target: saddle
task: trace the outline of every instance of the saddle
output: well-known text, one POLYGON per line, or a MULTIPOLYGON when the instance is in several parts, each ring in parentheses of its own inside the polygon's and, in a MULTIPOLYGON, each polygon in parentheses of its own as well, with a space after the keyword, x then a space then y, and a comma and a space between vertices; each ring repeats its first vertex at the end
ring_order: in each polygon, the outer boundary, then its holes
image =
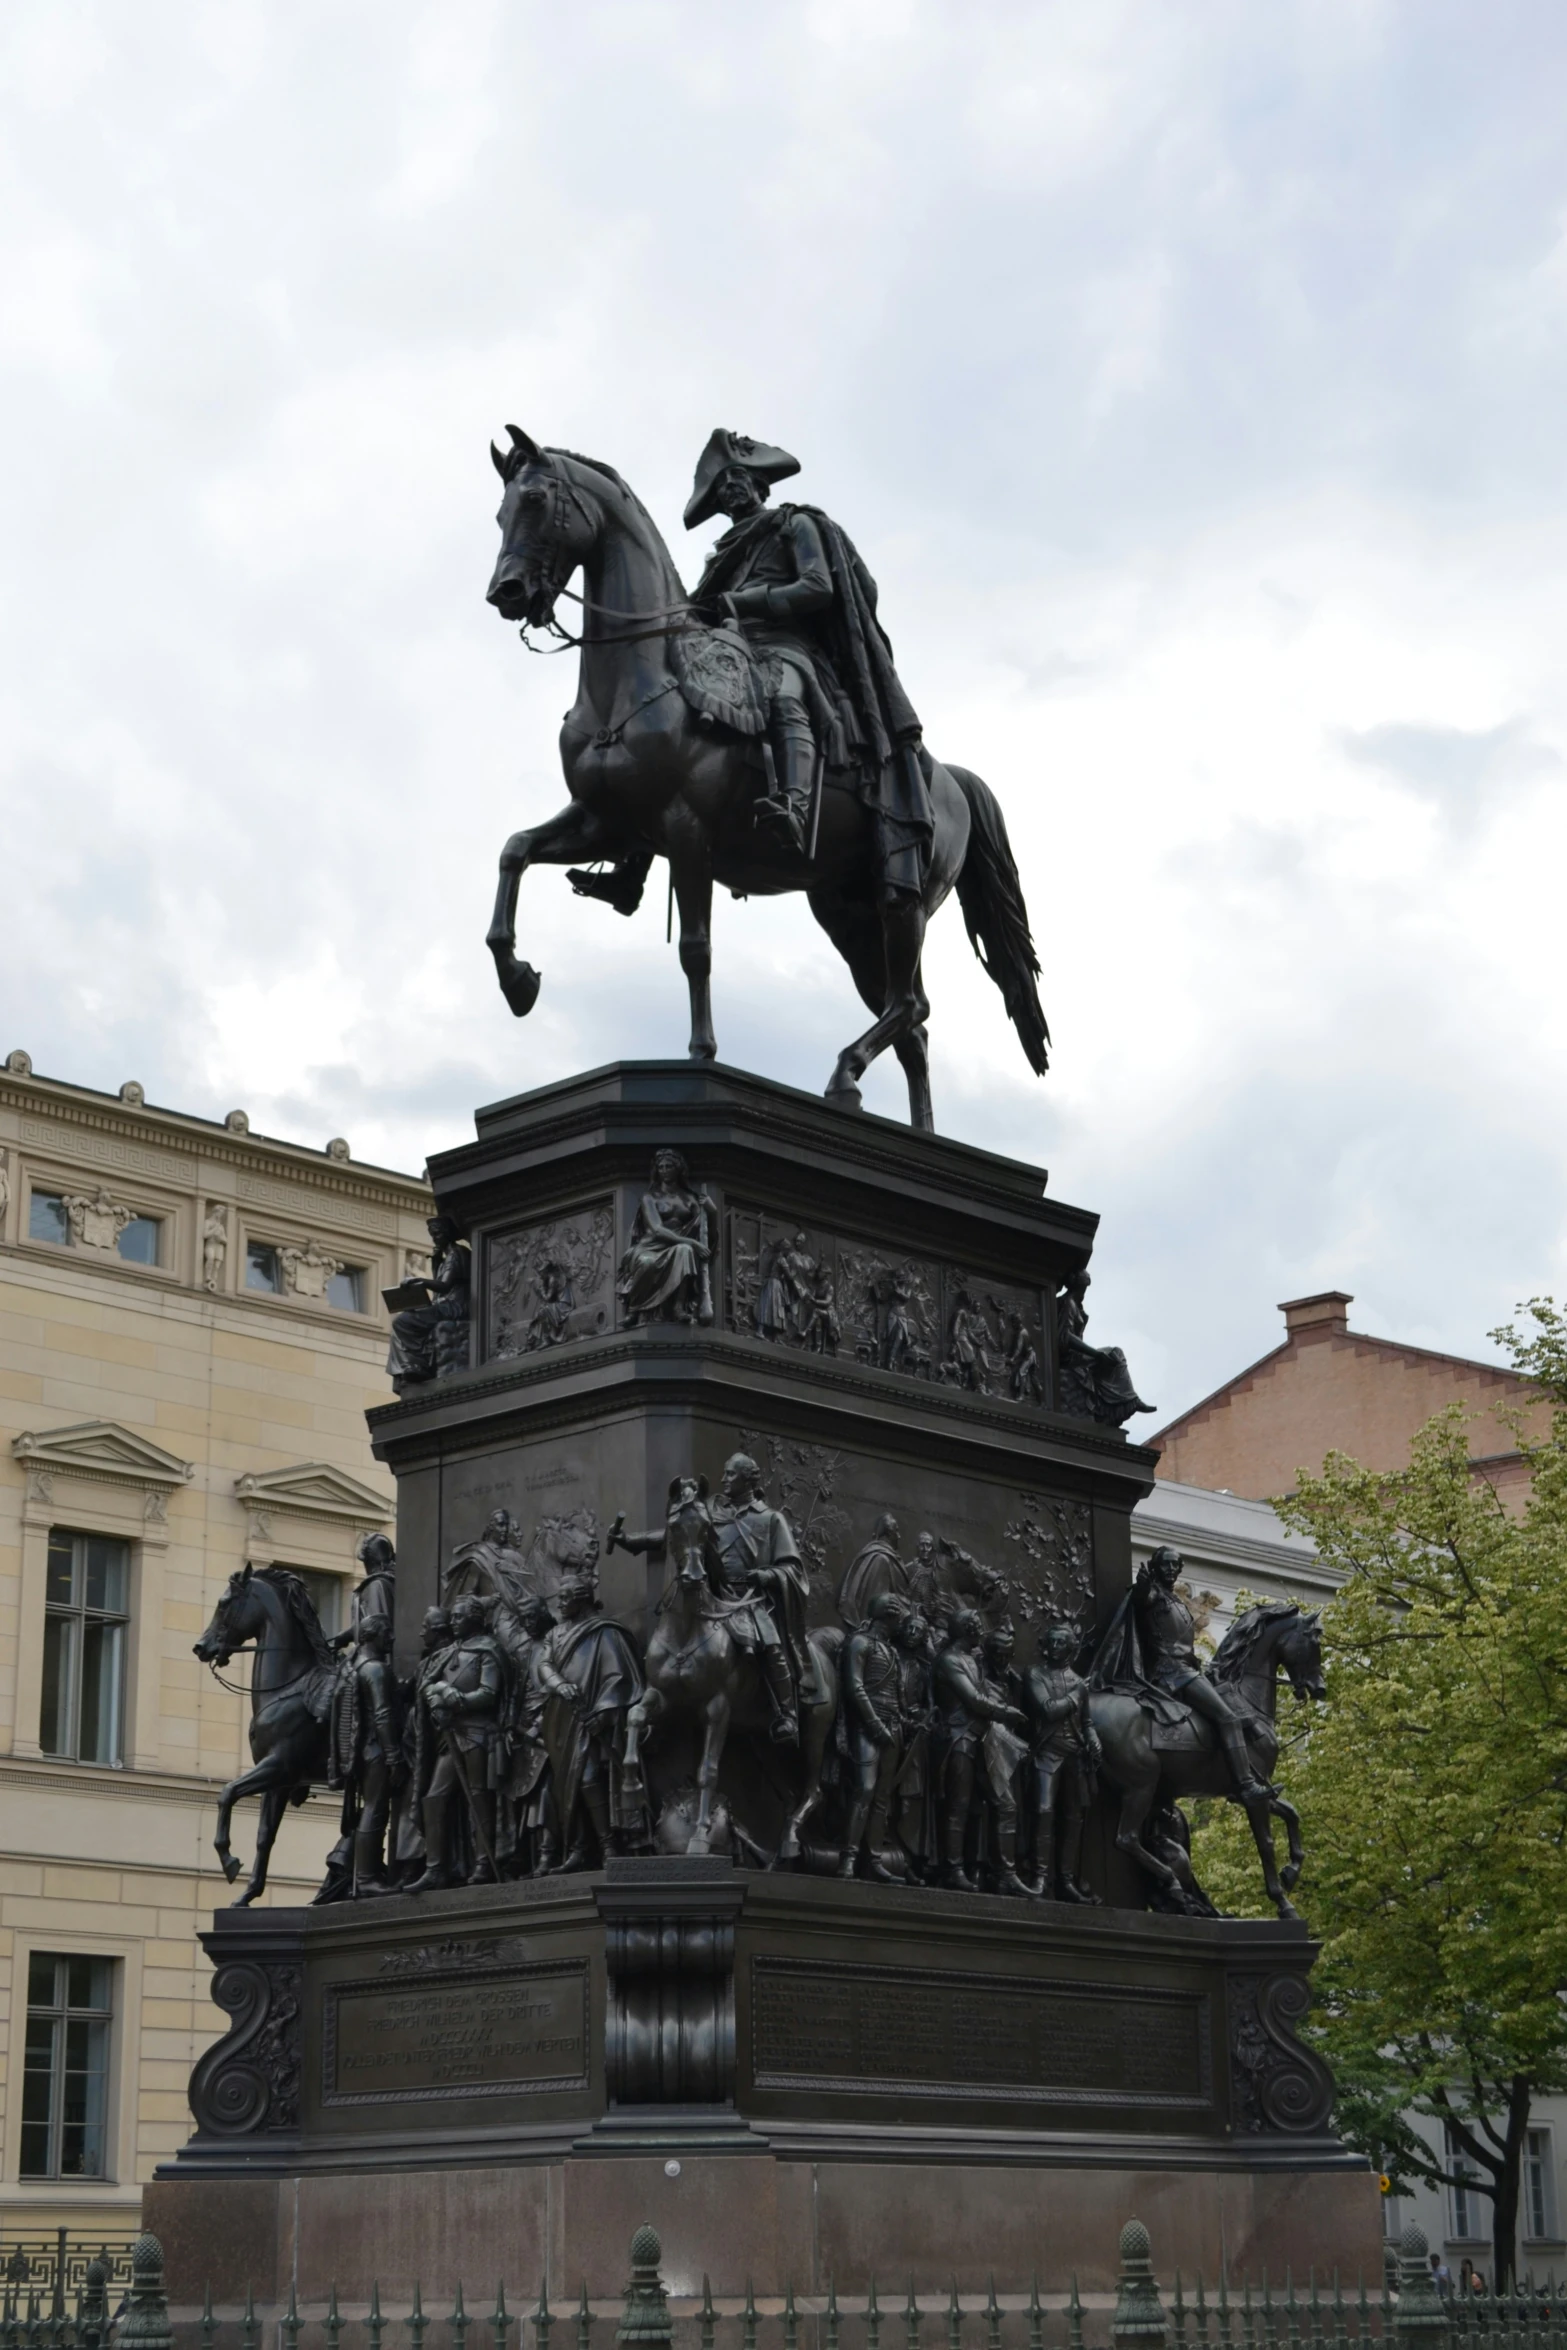
POLYGON ((1144 1680, 1117 1680, 1110 1684, 1117 1694, 1134 1697, 1149 1720, 1151 1745, 1156 1753, 1208 1752, 1218 1744, 1211 1725, 1173 1694, 1144 1680))

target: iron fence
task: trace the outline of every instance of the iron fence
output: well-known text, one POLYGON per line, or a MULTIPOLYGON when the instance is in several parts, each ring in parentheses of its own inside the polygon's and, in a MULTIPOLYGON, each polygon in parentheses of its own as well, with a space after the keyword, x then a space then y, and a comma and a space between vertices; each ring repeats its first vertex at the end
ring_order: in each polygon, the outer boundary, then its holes
POLYGON ((1446 2298, 1436 2290, 1424 2234, 1409 2228, 1375 2292, 1334 2275, 1207 2281, 1177 2270, 1162 2288, 1145 2227, 1133 2219, 1121 2229, 1115 2295, 1041 2294, 1035 2278, 1021 2291, 937 2295, 869 2288, 863 2296, 785 2292, 781 2299, 717 2298, 705 2277, 700 2298, 672 2299, 659 2272, 663 2248, 650 2226, 632 2237, 630 2278, 619 2303, 592 2305, 584 2288, 575 2306, 553 2311, 542 2288, 532 2308, 516 2311, 500 2286, 492 2305, 470 2310, 459 2287, 451 2311, 426 2311, 417 2285, 407 2308, 383 2308, 378 2287, 363 2308, 341 2306, 335 2288, 324 2306, 259 2310, 251 2294, 240 2309, 215 2309, 209 2293, 201 2310, 170 2319, 161 2245, 145 2234, 130 2249, 130 2286, 111 2317, 110 2261, 87 2258, 71 2311, 55 2292, 46 2311, 38 2285, 7 2280, 0 2312, 0 2350, 275 2350, 609 2350, 610 2341, 633 2350, 866 2350, 1284 2350, 1352 2350, 1374 2343, 1430 2350, 1567 2350, 1567 2312, 1552 2280, 1446 2298))
POLYGON ((109 2286, 130 2282, 132 2249, 140 2233, 138 2227, 75 2233, 62 2225, 47 2236, 0 2238, 0 2284, 11 2298, 24 2300, 34 2289, 52 2316, 63 2316, 69 2302, 83 2292, 89 2262, 101 2260, 109 2286))

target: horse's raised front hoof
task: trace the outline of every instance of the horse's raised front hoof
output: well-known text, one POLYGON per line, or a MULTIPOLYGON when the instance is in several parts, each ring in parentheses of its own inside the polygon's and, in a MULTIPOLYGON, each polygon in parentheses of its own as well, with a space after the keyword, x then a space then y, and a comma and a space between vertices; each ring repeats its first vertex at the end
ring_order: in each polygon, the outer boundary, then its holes
POLYGON ((527 1016, 536 1002, 540 987, 540 975, 533 967, 518 960, 509 948, 493 947, 500 988, 511 1011, 517 1017, 527 1016))
POLYGON ((829 1106, 848 1112, 858 1112, 863 1110, 863 1099, 859 1086, 847 1075, 839 1069, 835 1074, 824 1094, 824 1099, 829 1106))
POLYGON ((229 1883, 233 1883, 239 1876, 241 1869, 240 1861, 231 1854, 222 1854, 220 1858, 224 1876, 229 1883))
POLYGON ((1292 1891, 1299 1880, 1303 1864, 1292 1860, 1283 1867, 1280 1873, 1282 1885, 1286 1893, 1292 1891))

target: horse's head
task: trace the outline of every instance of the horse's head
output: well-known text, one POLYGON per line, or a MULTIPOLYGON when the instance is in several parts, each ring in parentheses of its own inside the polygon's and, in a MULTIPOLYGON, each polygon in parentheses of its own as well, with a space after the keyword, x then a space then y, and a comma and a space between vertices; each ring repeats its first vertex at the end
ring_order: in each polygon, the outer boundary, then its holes
POLYGON ((1280 1660, 1288 1676, 1293 1693, 1298 1699, 1324 1702, 1327 1694, 1323 1669, 1321 1616, 1319 1610, 1297 1611, 1295 1620, 1287 1626, 1280 1650, 1280 1660))
POLYGON ((257 1630, 257 1615, 252 1596, 253 1567, 248 1563, 243 1570, 232 1575, 207 1627, 194 1645, 193 1652, 200 1662, 222 1669, 257 1630))
POLYGON ((600 535, 601 517, 573 479, 568 463, 556 452, 543 449, 514 425, 507 425, 512 447, 504 454, 491 442, 492 459, 505 487, 497 518, 503 542, 486 598, 507 621, 542 627, 553 618, 556 601, 574 571, 585 561, 600 535))

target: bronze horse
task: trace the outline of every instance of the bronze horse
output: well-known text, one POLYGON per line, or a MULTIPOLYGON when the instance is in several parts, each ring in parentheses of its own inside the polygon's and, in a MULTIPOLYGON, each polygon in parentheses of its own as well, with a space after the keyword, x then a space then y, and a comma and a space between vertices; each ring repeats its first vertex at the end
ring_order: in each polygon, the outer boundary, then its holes
MULTIPOLYGON (((717 1560, 704 1489, 675 1498, 666 1524, 665 1551, 672 1568, 645 1657, 646 1688, 628 1713, 625 1764, 629 1781, 641 1776, 641 1750, 658 1722, 683 1713, 694 1718, 702 1733, 696 1821, 688 1852, 695 1857, 709 1853, 715 1793, 724 1751, 732 1728, 765 1740, 773 1717, 756 1662, 736 1641, 715 1590, 717 1560)), ((801 1858, 801 1831, 821 1800, 823 1765, 836 1714, 838 1692, 837 1635, 812 1633, 808 1644, 817 1686, 801 1690, 799 1718, 802 1794, 792 1803, 776 1860, 787 1863, 801 1858)))
POLYGON ((250 1880, 233 1906, 253 1904, 266 1885, 271 1850, 287 1803, 301 1803, 328 1774, 328 1716, 339 1669, 302 1580, 285 1568, 247 1566, 232 1576, 207 1628, 193 1646, 196 1657, 218 1671, 254 1642, 249 1735, 254 1767, 225 1786, 219 1795, 215 1848, 229 1883, 239 1877, 241 1864, 230 1850, 229 1833, 232 1809, 240 1799, 258 1795, 262 1804, 250 1880))
MULTIPOLYGON (((1244 1719, 1248 1746, 1261 1786, 1246 1808, 1268 1893, 1282 1919, 1299 1916, 1287 1896, 1299 1879, 1303 1856, 1297 1811, 1267 1784, 1281 1745, 1275 1724, 1276 1678, 1283 1670, 1297 1698, 1324 1699, 1320 1615, 1287 1602, 1268 1602, 1248 1610, 1233 1623, 1210 1666, 1211 1676, 1244 1719), (1290 1859, 1280 1874, 1270 1824, 1275 1815, 1285 1823, 1290 1859)), ((1102 1774, 1123 1796, 1115 1843, 1156 1879, 1171 1907, 1192 1906, 1174 1871, 1146 1846, 1142 1832, 1158 1806, 1188 1795, 1222 1797, 1231 1792, 1230 1772, 1210 1722, 1192 1714, 1189 1746, 1170 1751, 1155 1748, 1149 1715, 1134 1692, 1116 1688, 1093 1691, 1090 1711, 1103 1748, 1102 1774)))
POLYGON ((1035 984, 1039 968, 1002 812, 987 786, 968 770, 932 761, 927 768, 935 831, 923 895, 884 902, 874 880, 872 816, 842 776, 827 772, 812 849, 805 860, 755 830, 754 805, 765 787, 759 743, 734 731, 706 726, 684 699, 675 670, 675 641, 697 626, 667 547, 642 504, 610 466, 536 443, 511 425, 509 452, 491 451, 505 486, 498 517, 502 544, 487 598, 506 620, 544 628, 574 571, 582 568, 584 591, 578 695, 559 738, 570 802, 546 822, 510 836, 501 854, 498 896, 488 938, 503 993, 516 1016, 532 1010, 540 975, 515 953, 519 878, 530 865, 588 863, 651 851, 667 858, 680 917, 680 962, 689 982, 692 1058, 717 1055, 710 1000, 710 913, 715 880, 739 896, 802 891, 875 1017, 872 1026, 840 1053, 826 1096, 840 1108, 859 1108, 858 1077, 886 1047, 895 1050, 907 1077, 912 1125, 933 1130, 921 957, 927 921, 955 887, 971 939, 1001 993, 1032 1068, 1044 1074, 1049 1039, 1035 984))

